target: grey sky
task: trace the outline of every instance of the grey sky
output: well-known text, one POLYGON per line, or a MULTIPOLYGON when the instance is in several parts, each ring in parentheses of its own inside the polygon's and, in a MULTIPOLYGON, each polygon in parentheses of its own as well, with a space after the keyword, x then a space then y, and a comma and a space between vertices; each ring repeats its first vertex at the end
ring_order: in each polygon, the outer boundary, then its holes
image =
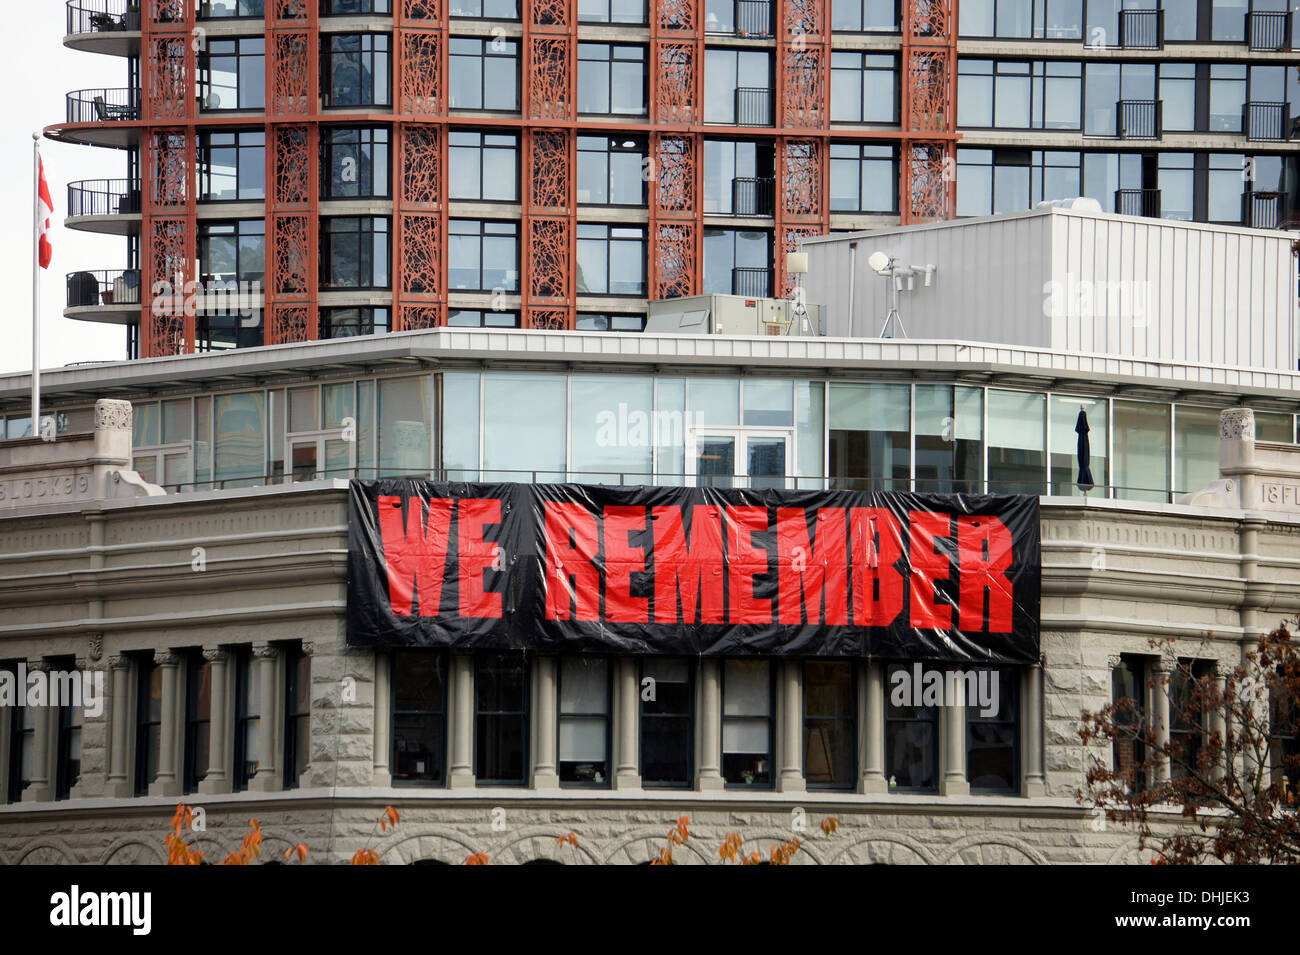
MULTIPOLYGON (((0 232, 0 261, 6 294, 4 304, 5 334, 0 339, 0 373, 31 369, 31 293, 33 194, 31 133, 65 119, 65 94, 82 88, 126 86, 127 67, 125 58, 72 51, 62 45, 66 24, 66 0, 2 0, 7 11, 0 37, 0 76, 5 93, 0 100, 0 203, 8 214, 7 228, 0 232)), ((54 260, 41 277, 41 368, 55 368, 72 362, 122 359, 125 355, 125 331, 122 326, 64 320, 65 274, 82 269, 114 269, 126 266, 126 239, 67 230, 62 223, 67 211, 67 183, 78 180, 125 177, 127 160, 123 151, 55 143, 42 138, 42 150, 55 209, 53 228, 54 260)))

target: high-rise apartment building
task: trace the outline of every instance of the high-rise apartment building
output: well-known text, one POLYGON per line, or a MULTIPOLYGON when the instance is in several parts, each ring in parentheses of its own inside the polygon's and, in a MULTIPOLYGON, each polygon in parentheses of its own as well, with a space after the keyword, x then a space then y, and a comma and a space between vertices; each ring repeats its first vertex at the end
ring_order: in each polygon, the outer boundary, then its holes
POLYGON ((125 59, 126 86, 69 93, 66 120, 50 136, 125 152, 125 178, 70 186, 69 225, 128 237, 120 268, 68 275, 68 316, 126 325, 129 355, 143 357, 452 324, 637 331, 649 299, 708 292, 780 296, 790 288, 784 256, 804 235, 1030 208, 1040 200, 1090 195, 1112 212, 1274 228, 1291 224, 1297 153, 1291 138, 1298 79, 1287 0, 1116 0, 961 0, 886 0, 70 0, 66 45, 125 59))

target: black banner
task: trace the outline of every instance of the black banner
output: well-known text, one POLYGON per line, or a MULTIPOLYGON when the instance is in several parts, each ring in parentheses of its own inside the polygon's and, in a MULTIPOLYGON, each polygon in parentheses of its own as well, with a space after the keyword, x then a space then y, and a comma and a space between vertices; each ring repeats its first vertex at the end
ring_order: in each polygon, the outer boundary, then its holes
POLYGON ((351 482, 347 643, 357 646, 424 647, 697 655, 707 654, 865 657, 1005 663, 1036 662, 1039 652, 1040 542, 1038 497, 549 484, 474 484, 383 480, 351 482))

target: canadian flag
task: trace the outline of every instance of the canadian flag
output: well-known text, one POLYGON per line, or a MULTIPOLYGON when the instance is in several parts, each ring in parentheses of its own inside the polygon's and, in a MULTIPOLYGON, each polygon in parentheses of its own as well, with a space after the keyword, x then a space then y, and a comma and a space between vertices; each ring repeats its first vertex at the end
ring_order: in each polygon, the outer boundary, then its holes
POLYGON ((48 269, 52 260, 52 245, 49 237, 53 212, 52 200, 45 174, 43 159, 39 166, 38 209, 39 261, 41 268, 48 269))

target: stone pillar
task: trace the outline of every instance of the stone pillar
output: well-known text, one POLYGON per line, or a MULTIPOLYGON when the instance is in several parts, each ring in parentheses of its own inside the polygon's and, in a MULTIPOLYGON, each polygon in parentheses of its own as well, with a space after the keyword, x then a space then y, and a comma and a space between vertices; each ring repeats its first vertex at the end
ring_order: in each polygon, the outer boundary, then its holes
POLYGON ((451 688, 453 701, 451 731, 452 748, 449 781, 449 788, 473 788, 476 784, 473 762, 474 682, 473 655, 469 653, 456 652, 452 654, 452 675, 451 688))
POLYGON ((1259 476, 1256 470, 1256 427, 1252 408, 1236 407, 1222 410, 1220 416, 1219 467, 1221 480, 1236 479, 1236 494, 1228 493, 1228 499, 1243 508, 1249 509, 1258 506, 1261 500, 1259 476))
POLYGON ((227 734, 231 727, 233 715, 228 706, 229 691, 228 680, 228 651, 222 647, 204 647, 203 658, 211 664, 211 700, 209 742, 207 770, 198 787, 200 793, 205 794, 227 793, 231 791, 231 775, 226 762, 227 745, 227 734))
POLYGON ((536 737, 532 770, 532 785, 534 789, 556 789, 559 785, 557 766, 557 724, 558 714, 557 675, 558 657, 548 654, 542 654, 534 658, 536 676, 535 715, 536 737))
MULTIPOLYGON (((392 785, 392 769, 390 763, 393 746, 391 720, 393 706, 391 693, 390 672, 392 656, 377 649, 374 654, 374 675, 372 708, 373 718, 373 734, 372 786, 387 788, 392 785)), ((342 710, 338 714, 341 723, 342 710)))
POLYGON ((161 650, 154 653, 154 662, 161 670, 162 695, 161 701, 160 749, 158 769, 155 779, 149 786, 149 796, 175 796, 181 794, 181 783, 177 767, 177 750, 179 706, 178 677, 180 657, 170 650, 161 650))
POLYGON ((613 787, 621 790, 640 789, 642 784, 639 772, 639 697, 638 662, 635 657, 626 656, 618 659, 618 681, 615 695, 618 718, 618 742, 616 758, 616 770, 613 787))
POLYGON ((276 768, 276 742, 275 729, 280 713, 276 663, 280 656, 280 648, 272 644, 261 644, 253 647, 254 662, 259 674, 259 716, 257 735, 259 767, 249 786, 251 790, 264 792, 281 791, 283 780, 276 768))
POLYGON ((1023 792, 1028 797, 1045 795, 1046 790, 1044 774, 1042 688, 1042 662, 1030 665, 1025 672, 1023 713, 1025 749, 1023 792))
POLYGON ((714 659, 704 659, 701 664, 701 711, 700 715, 701 747, 697 787, 701 790, 720 790, 724 788, 724 781, 721 774, 721 701, 720 662, 714 659))
POLYGON ((112 676, 112 696, 110 717, 111 729, 111 746, 106 790, 108 796, 127 797, 133 796, 133 788, 129 775, 130 717, 131 709, 130 684, 131 662, 126 656, 120 654, 110 657, 109 663, 112 676))
MULTIPOLYGON (((1170 702, 1169 685, 1175 664, 1161 656, 1154 664, 1154 678, 1152 682, 1150 720, 1157 747, 1167 752, 1170 741, 1170 702)), ((1154 772, 1156 786, 1167 784, 1171 778, 1171 763, 1169 758, 1154 758, 1155 759, 1154 772)))
MULTIPOLYGON (((57 708, 48 705, 33 708, 35 712, 32 740, 31 769, 29 783, 22 793, 22 802, 47 802, 53 799, 52 765, 54 760, 52 749, 53 728, 50 720, 57 708)), ((27 661, 27 671, 48 673, 49 665, 43 658, 27 661)), ((50 699, 47 688, 47 704, 50 699)))
POLYGON ((782 666, 782 686, 780 723, 782 743, 782 762, 776 790, 783 792, 801 792, 806 790, 803 768, 803 682, 802 662, 796 660, 787 660, 776 665, 782 666))
POLYGON ((1210 730, 1212 738, 1216 733, 1221 741, 1221 750, 1212 772, 1212 778, 1217 780, 1224 778, 1230 757, 1227 712, 1227 680, 1231 670, 1221 663, 1216 663, 1214 677, 1215 697, 1221 703, 1213 709, 1210 716, 1210 730))
POLYGON ((884 773, 885 717, 884 668, 882 663, 871 662, 863 664, 862 696, 863 700, 860 733, 863 739, 862 752, 862 771, 859 787, 860 793, 883 793, 888 791, 888 782, 884 773))
POLYGON ((954 695, 941 710, 941 718, 944 722, 942 776, 939 792, 943 795, 967 795, 970 791, 965 764, 965 682, 961 678, 953 681, 954 695))

